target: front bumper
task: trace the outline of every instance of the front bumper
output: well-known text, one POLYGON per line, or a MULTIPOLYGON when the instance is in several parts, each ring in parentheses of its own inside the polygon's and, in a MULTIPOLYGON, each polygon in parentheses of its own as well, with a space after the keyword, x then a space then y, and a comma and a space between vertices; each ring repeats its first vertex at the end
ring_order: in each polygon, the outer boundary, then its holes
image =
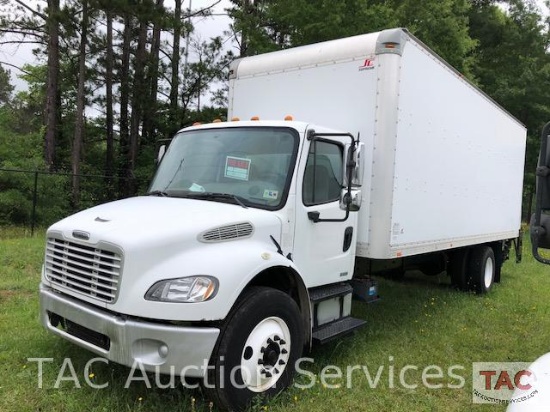
POLYGON ((186 327, 156 323, 123 317, 55 292, 41 283, 40 290, 40 310, 41 322, 47 330, 99 355, 111 361, 131 367, 141 366, 146 371, 190 377, 203 377, 211 355, 221 330, 210 327, 186 327))

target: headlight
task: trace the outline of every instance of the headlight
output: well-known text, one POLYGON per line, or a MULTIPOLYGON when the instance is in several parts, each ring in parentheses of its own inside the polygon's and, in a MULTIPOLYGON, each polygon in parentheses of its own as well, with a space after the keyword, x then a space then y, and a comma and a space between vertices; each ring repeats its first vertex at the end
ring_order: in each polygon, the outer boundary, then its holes
POLYGON ((218 282, 216 278, 208 276, 195 276, 189 277, 164 280, 156 283, 149 289, 145 295, 145 300, 168 302, 184 302, 189 303, 206 301, 214 297, 217 292, 218 286, 218 282))

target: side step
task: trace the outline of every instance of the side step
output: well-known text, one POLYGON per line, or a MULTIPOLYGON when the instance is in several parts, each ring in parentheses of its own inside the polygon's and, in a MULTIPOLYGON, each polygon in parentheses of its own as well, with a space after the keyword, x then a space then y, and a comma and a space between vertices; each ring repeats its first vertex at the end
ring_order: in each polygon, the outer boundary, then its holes
POLYGON ((323 344, 343 335, 350 333, 362 326, 366 324, 366 321, 348 316, 348 317, 343 318, 327 324, 320 327, 315 331, 313 333, 312 338, 315 343, 323 344))
POLYGON ((353 292, 353 289, 349 283, 342 283, 334 285, 326 286, 313 289, 309 291, 311 303, 317 303, 324 300, 332 298, 344 296, 348 294, 353 292))

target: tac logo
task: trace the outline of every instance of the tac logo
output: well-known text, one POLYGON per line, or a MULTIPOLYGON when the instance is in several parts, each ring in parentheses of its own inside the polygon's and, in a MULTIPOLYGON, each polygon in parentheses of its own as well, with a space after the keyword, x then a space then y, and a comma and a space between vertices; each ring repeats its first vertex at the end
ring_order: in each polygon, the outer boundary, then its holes
POLYGON ((375 65, 375 57, 369 57, 367 58, 366 58, 361 66, 359 66, 359 71, 370 70, 374 69, 375 65))
POLYGON ((523 369, 515 373, 512 378, 508 370, 488 370, 478 372, 485 378, 485 390, 495 390, 497 391, 506 388, 510 390, 514 390, 517 388, 523 390, 530 390, 532 386, 528 379, 532 375, 531 371, 523 369), (522 381, 525 376, 527 378, 522 381))
POLYGON ((472 392, 472 398, 474 403, 484 403, 503 404, 510 403, 515 392, 529 393, 534 391, 533 385, 536 381, 536 377, 533 371, 529 369, 529 364, 522 362, 477 362, 473 363, 472 376, 473 389, 472 392))

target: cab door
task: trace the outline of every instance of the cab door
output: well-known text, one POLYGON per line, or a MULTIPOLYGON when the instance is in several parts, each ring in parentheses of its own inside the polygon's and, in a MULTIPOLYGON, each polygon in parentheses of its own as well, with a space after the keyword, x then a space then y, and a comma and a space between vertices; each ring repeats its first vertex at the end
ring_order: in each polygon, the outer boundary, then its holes
POLYGON ((298 180, 296 198, 296 220, 293 259, 303 275, 308 288, 337 282, 351 278, 354 266, 357 220, 357 212, 347 213, 341 199, 344 194, 345 144, 350 142, 349 136, 328 135, 306 140, 304 161, 301 162, 298 172, 298 180))

